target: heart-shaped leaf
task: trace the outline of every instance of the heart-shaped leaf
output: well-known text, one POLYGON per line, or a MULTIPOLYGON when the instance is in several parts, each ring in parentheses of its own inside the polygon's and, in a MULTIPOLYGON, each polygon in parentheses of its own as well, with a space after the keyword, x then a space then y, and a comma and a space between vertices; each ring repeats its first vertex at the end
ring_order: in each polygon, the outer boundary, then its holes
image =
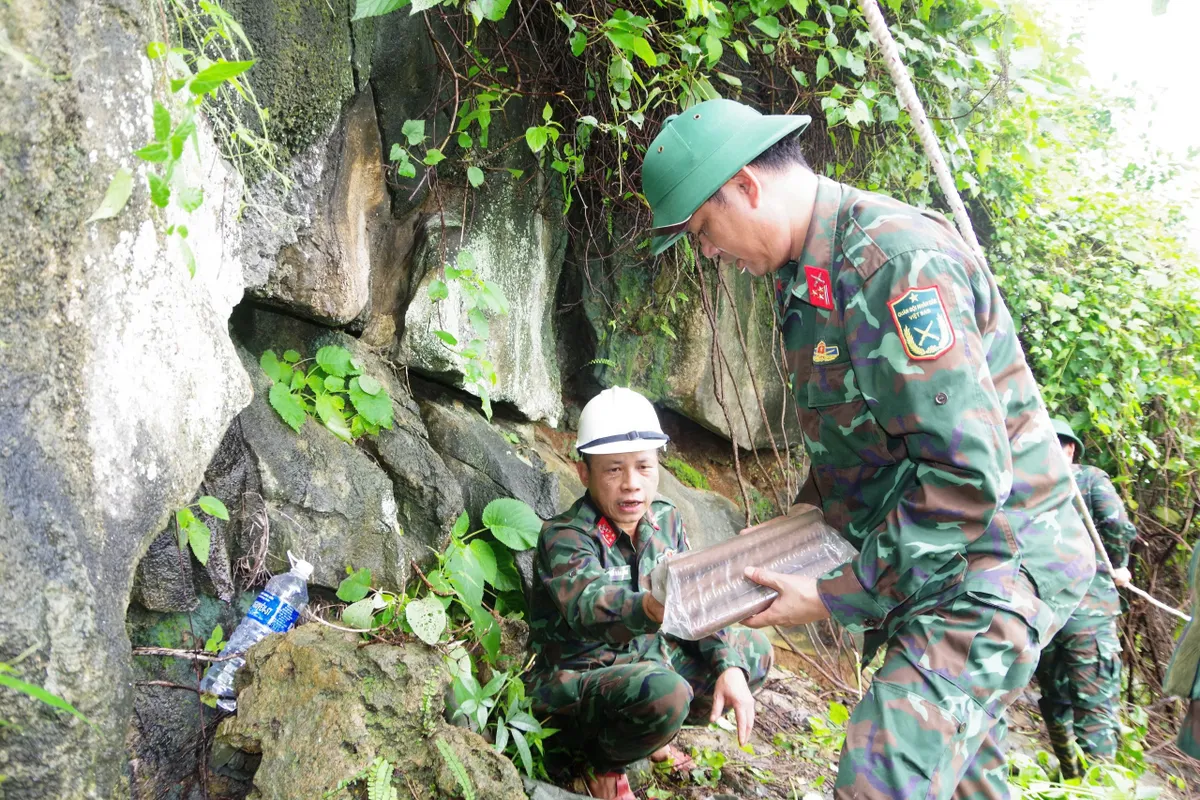
POLYGON ((342 621, 348 626, 359 629, 368 629, 373 627, 374 615, 374 608, 372 599, 363 599, 348 606, 342 613, 342 621))
POLYGON ((205 495, 198 498, 198 504, 203 511, 211 516, 227 521, 229 520, 229 513, 222 501, 215 497, 205 495))
POLYGON ((511 498, 499 498, 489 503, 483 512, 482 519, 483 524, 488 527, 496 538, 514 551, 523 551, 535 545, 541 531, 542 523, 532 508, 522 501, 511 498))
POLYGON ((350 603, 355 603, 366 597, 370 590, 371 578, 370 568, 360 568, 340 582, 336 595, 340 600, 350 603))
POLYGON ((447 618, 445 610, 434 596, 427 597, 411 601, 405 606, 405 614, 406 620, 416 635, 427 644, 432 645, 438 641, 447 624, 447 618))

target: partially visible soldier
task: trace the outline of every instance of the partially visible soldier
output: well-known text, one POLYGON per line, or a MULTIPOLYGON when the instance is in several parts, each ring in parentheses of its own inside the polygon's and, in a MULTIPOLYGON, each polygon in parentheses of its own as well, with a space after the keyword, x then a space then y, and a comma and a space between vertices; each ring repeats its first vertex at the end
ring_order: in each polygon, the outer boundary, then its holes
POLYGON ((593 797, 635 800, 625 774, 625 765, 645 757, 686 768, 687 756, 669 744, 686 720, 713 721, 728 707, 734 710, 740 743, 747 742, 754 722, 754 692, 764 683, 774 655, 768 639, 757 631, 730 628, 696 642, 676 640, 658 632, 664 610, 649 591, 651 570, 662 560, 689 548, 683 522, 673 504, 658 496, 658 450, 668 443, 650 401, 630 389, 611 388, 591 399, 581 414, 577 448, 583 460, 576 466, 587 491, 568 511, 545 523, 538 545, 534 591, 531 604, 531 640, 538 657, 531 689, 536 713, 555 715, 554 723, 589 764, 588 789, 593 797))
MULTIPOLYGON (((1080 777, 1081 770, 1075 747, 1076 742, 1088 757, 1110 759, 1115 756, 1120 731, 1116 711, 1121 684, 1121 663, 1116 621, 1122 610, 1116 587, 1129 584, 1128 553, 1136 532, 1110 479, 1100 468, 1074 463, 1072 471, 1114 569, 1112 576, 1101 565, 1079 607, 1042 653, 1036 674, 1042 696, 1039 705, 1064 779, 1080 777)), ((1053 423, 1068 462, 1082 456, 1084 445, 1065 420, 1055 419, 1053 423)))

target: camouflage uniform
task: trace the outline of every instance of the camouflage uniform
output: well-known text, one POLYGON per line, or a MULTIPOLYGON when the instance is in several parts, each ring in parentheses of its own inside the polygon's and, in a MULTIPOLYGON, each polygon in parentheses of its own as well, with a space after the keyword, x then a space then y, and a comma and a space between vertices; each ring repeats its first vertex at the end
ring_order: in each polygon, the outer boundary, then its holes
POLYGON ((555 722, 598 772, 616 771, 668 744, 688 718, 707 721, 716 680, 728 667, 742 668, 753 692, 762 685, 772 664, 773 652, 765 635, 743 628, 729 628, 696 642, 676 640, 658 632, 658 625, 647 617, 642 604, 652 570, 660 560, 688 548, 681 516, 669 501, 657 499, 639 525, 637 552, 628 536, 601 514, 586 494, 568 510, 545 524, 538 545, 530 618, 531 638, 537 658, 531 691, 536 713, 556 715, 555 722))
POLYGON ((1069 617, 1095 573, 1095 555, 1081 520, 1071 505, 1070 473, 994 279, 943 218, 819 177, 815 205, 800 262, 790 262, 776 274, 780 321, 812 471, 800 499, 822 506, 826 517, 861 553, 819 580, 817 589, 836 622, 867 635, 868 653, 886 642, 886 658, 849 722, 835 791, 839 797, 1007 797, 1003 712, 1032 678, 1040 649, 1069 617))
MULTIPOLYGON (((1111 575, 1100 567, 1081 603, 1065 626, 1044 649, 1036 673, 1042 696, 1039 704, 1064 778, 1078 776, 1079 768, 1074 745, 1076 741, 1088 756, 1111 758, 1116 754, 1119 730, 1116 707, 1121 681, 1120 648, 1115 620, 1121 612, 1120 598, 1111 575)), ((1074 465, 1075 478, 1114 567, 1127 566, 1130 546, 1136 532, 1113 485, 1106 474, 1096 467, 1074 465)))

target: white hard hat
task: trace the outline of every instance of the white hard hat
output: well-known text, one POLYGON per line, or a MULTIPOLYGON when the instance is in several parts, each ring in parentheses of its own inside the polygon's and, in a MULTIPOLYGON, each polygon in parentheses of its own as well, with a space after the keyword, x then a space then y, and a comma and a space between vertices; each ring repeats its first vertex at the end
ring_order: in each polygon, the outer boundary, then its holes
POLYGON ((601 454, 638 452, 664 447, 670 439, 662 430, 652 404, 641 394, 623 387, 614 387, 603 391, 586 404, 580 416, 577 446, 580 453, 601 454))

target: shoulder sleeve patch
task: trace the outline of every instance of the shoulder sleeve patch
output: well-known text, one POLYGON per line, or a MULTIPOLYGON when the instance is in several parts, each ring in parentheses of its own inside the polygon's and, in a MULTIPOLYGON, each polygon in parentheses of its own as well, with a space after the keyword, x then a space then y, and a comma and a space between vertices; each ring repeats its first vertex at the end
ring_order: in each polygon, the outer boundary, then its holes
POLYGON ((905 352, 912 360, 931 360, 939 357, 951 349, 955 343, 955 334, 938 287, 930 286, 910 289, 888 301, 888 307, 905 352))

